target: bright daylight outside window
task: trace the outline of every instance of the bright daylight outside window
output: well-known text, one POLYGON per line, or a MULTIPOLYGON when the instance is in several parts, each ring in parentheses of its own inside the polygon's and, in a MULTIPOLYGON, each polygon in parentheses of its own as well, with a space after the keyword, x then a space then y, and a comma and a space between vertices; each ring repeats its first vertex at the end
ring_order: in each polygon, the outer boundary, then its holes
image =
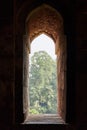
POLYGON ((39 115, 48 114, 46 115, 52 114, 56 115, 58 112, 58 108, 57 103, 58 105, 57 99, 58 101, 57 88, 57 67, 55 51, 55 44, 53 40, 49 37, 47 35, 41 34, 32 41, 31 46, 31 52, 29 56, 29 114, 32 115, 39 115))

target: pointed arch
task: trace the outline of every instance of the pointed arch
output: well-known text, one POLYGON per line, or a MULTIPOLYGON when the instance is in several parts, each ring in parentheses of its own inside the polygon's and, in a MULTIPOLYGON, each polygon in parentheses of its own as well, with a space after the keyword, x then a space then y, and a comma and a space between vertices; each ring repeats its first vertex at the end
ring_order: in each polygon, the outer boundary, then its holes
POLYGON ((34 38, 42 33, 45 33, 51 37, 56 42, 58 35, 60 35, 60 32, 63 33, 63 19, 61 15, 59 15, 61 14, 56 11, 58 10, 56 10, 50 6, 45 4, 42 4, 42 5, 38 7, 32 11, 31 12, 27 17, 26 22, 26 30, 27 34, 29 37, 29 38, 31 42, 34 38))
POLYGON ((32 51, 34 54, 34 51, 40 51, 40 50, 48 52, 50 56, 53 57, 55 55, 55 45, 54 40, 47 35, 43 33, 38 36, 32 41, 30 46, 32 47, 30 47, 31 49, 30 48, 32 54, 32 51), (53 56, 52 56, 52 55, 53 55, 53 56))
MULTIPOLYGON (((24 43, 24 51, 26 55, 24 57, 24 91, 24 113, 25 119, 28 118, 28 110, 29 106, 28 101, 28 92, 27 92, 29 85, 27 84, 28 82, 28 63, 25 61, 28 61, 30 50, 30 45, 33 40, 38 36, 43 33, 47 35, 54 40, 55 46, 55 52, 57 55, 57 72, 58 78, 57 76, 58 86, 58 114, 62 121, 63 124, 66 118, 66 56, 66 38, 64 34, 63 27, 63 20, 61 15, 54 9, 48 5, 44 4, 30 12, 26 20, 26 37, 24 43), (27 50, 29 50, 29 53, 28 52, 27 50)), ((58 123, 59 119, 57 122, 58 123)))

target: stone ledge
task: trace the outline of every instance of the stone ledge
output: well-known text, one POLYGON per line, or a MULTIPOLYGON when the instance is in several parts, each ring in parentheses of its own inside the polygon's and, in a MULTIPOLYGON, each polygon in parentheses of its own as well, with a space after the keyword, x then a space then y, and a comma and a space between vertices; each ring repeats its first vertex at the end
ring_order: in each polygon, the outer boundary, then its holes
POLYGON ((56 115, 52 114, 54 115, 50 114, 52 115, 48 114, 44 114, 42 115, 33 115, 27 116, 29 117, 25 120, 23 124, 65 124, 65 120, 64 122, 63 120, 60 116, 56 115))

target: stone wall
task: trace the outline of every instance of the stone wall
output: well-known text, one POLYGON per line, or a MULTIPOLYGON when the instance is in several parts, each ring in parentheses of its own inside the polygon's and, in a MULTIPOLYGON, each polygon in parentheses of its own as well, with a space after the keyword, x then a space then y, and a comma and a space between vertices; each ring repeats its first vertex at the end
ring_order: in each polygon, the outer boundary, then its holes
POLYGON ((14 53, 14 48, 13 37, 12 26, 10 25, 11 26, 7 25, 9 26, 4 26, 0 31, 0 58, 0 113, 1 117, 0 120, 1 124, 3 122, 7 124, 12 124, 13 120, 13 108, 14 98, 14 94, 13 90, 15 85, 14 83, 15 79, 14 72, 15 74, 15 68, 14 53))
MULTIPOLYGON (((19 108, 23 107, 21 104, 23 103, 19 100, 22 98, 20 93, 23 93, 20 91, 22 84, 23 83, 19 81, 21 80, 22 82, 22 77, 20 77, 19 72, 22 73, 22 65, 21 67, 22 59, 21 61, 22 53, 21 51, 22 47, 21 45, 22 41, 23 35, 20 35, 17 31, 16 38, 16 39, 14 39, 13 30, 13 14, 10 12, 13 12, 13 8, 17 9, 16 10, 16 14, 18 12, 20 15, 25 17, 20 17, 20 21, 25 19, 27 13, 26 12, 22 13, 26 6, 28 10, 33 8, 38 5, 40 1, 35 0, 24 2, 26 1, 20 1, 14 0, 14 3, 10 4, 11 0, 7 2, 3 0, 3 5, 1 2, 0 7, 0 15, 1 13, 0 22, 0 74, 0 129, 3 130, 13 130, 40 129, 50 129, 71 130, 87 130, 87 59, 86 61, 87 53, 87 1, 85 0, 76 0, 75 4, 73 1, 70 5, 71 1, 65 0, 67 1, 60 0, 62 1, 52 0, 47 0, 48 2, 47 3, 56 7, 61 13, 64 19, 64 22, 66 26, 64 28, 65 32, 68 37, 67 41, 68 43, 68 47, 67 45, 68 51, 68 66, 69 69, 68 74, 68 86, 72 86, 68 89, 68 93, 70 93, 67 99, 71 99, 71 103, 68 101, 70 104, 68 105, 67 108, 70 114, 70 110, 72 112, 71 117, 74 121, 73 124, 61 125, 18 125, 14 123, 13 124, 14 120, 15 114, 17 114, 22 118, 20 113, 16 112, 19 111, 23 111, 19 108), (16 101, 20 101, 19 105, 15 105, 16 101), (71 21, 69 20, 73 21, 71 25, 66 21, 71 21), (73 16, 70 20, 69 17, 73 12, 73 16), (15 46, 14 42, 18 38, 16 45, 15 46), (71 34, 69 31, 69 27, 73 28, 71 29, 71 34), (72 59, 71 53, 75 56, 72 59), (15 93, 15 89, 17 89, 18 90, 16 94, 15 93), (18 53, 17 52, 15 56, 15 50, 20 53, 18 53), (16 69, 16 76, 15 73, 15 67, 16 69), (73 82, 72 79, 72 74, 73 76, 73 82), (15 62, 15 58, 16 56, 16 60, 15 62), (15 78, 17 82, 15 82, 15 78), (15 4, 16 1, 16 5, 14 5, 15 4), (72 10, 71 12, 69 11, 72 10), (72 36, 73 38, 70 37, 72 36), (74 74, 73 72, 74 69, 74 74), (18 96, 15 95, 20 95, 18 96), (74 113, 73 111, 74 108, 74 113)), ((22 24, 19 25, 22 27, 22 24)))

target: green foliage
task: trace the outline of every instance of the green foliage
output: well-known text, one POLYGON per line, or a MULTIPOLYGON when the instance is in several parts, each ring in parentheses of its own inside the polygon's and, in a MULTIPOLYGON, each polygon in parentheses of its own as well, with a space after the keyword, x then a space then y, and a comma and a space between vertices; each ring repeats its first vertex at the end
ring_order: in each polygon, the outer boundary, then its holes
POLYGON ((39 112, 35 109, 31 108, 33 109, 29 109, 29 113, 32 114, 32 113, 35 114, 39 114, 39 112))
POLYGON ((35 52, 31 59, 30 73, 29 76, 30 74, 29 87, 30 109, 30 113, 33 114, 53 114, 57 113, 57 95, 56 78, 56 63, 47 53, 43 51, 38 51, 40 52, 35 52))

